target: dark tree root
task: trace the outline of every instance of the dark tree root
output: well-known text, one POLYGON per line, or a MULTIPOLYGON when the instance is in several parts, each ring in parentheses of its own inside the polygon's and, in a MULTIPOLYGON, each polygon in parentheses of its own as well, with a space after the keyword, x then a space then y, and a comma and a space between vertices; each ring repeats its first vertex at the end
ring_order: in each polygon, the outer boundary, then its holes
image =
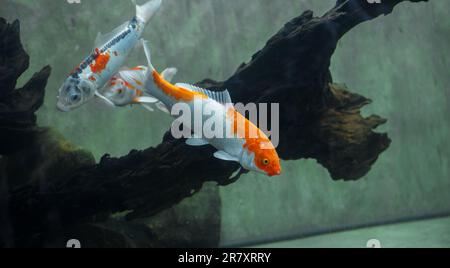
MULTIPOLYGON (((0 213, 10 224, 7 233, 3 234, 3 245, 27 246, 32 245, 44 246, 50 237, 55 237, 82 224, 95 233, 100 229, 107 233, 116 231, 117 237, 123 237, 120 232, 105 223, 108 214, 124 211, 131 212, 125 217, 129 221, 156 215, 167 210, 184 199, 197 193, 206 182, 215 182, 220 185, 227 185, 238 180, 240 174, 230 179, 240 165, 217 160, 212 157, 214 149, 208 146, 199 148, 186 146, 183 140, 174 140, 168 132, 159 146, 141 151, 132 151, 129 155, 119 158, 103 157, 99 164, 94 164, 91 153, 75 148, 53 131, 36 126, 35 112, 42 105, 46 83, 51 69, 46 67, 38 73, 21 89, 14 90, 17 79, 28 67, 29 59, 20 42, 18 21, 10 25, 0 18, 0 155, 1 178, 0 191, 9 209, 0 213), (17 171, 23 156, 31 164, 28 170, 17 171), (38 159, 50 159, 43 162, 38 159)), ((333 83, 329 68, 331 58, 341 37, 359 23, 390 13, 400 0, 385 1, 381 4, 369 4, 364 0, 338 0, 336 6, 322 17, 314 17, 312 12, 308 11, 290 21, 273 37, 268 41, 265 47, 254 55, 249 63, 242 64, 233 76, 221 83, 206 79, 197 85, 214 90, 229 89, 234 102, 280 103, 280 144, 278 148, 279 155, 286 160, 295 160, 305 158, 315 159, 328 170, 334 180, 356 180, 366 175, 381 153, 389 147, 390 141, 387 135, 373 132, 379 126, 387 121, 377 116, 361 117, 360 109, 371 101, 362 96, 350 92, 343 86, 333 83)), ((162 243, 140 243, 147 246, 174 246, 162 243)), ((216 246, 218 239, 207 245, 216 246)), ((216 221, 203 224, 218 225, 216 221)), ((179 245, 189 246, 188 242, 179 245)))

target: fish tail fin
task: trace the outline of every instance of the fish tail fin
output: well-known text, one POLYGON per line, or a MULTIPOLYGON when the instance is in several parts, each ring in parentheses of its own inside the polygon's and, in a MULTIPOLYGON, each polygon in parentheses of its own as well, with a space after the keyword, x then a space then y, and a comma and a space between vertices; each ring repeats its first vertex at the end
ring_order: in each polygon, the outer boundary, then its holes
POLYGON ((152 19, 157 12, 161 6, 162 2, 162 0, 151 0, 146 3, 142 5, 136 5, 136 15, 137 19, 138 19, 146 24, 152 19))

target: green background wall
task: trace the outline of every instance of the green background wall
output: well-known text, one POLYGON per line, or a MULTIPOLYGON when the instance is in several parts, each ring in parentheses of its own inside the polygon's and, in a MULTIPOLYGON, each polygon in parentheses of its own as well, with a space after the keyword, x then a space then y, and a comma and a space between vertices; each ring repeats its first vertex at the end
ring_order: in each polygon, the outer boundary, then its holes
MULTIPOLYGON (((222 243, 226 245, 252 240, 266 239, 357 225, 450 211, 450 138, 450 74, 450 21, 448 17, 450 1, 435 0, 428 3, 402 3, 392 14, 358 26, 341 41, 332 62, 332 70, 335 81, 347 84, 350 89, 375 100, 364 112, 368 115, 375 113, 389 119, 388 123, 379 130, 388 132, 393 140, 392 146, 381 157, 367 176, 356 182, 333 182, 324 168, 310 160, 284 162, 284 176, 271 179, 253 174, 245 176, 238 182, 221 190, 222 204, 222 243)), ((141 149, 158 144, 170 123, 170 117, 157 112, 151 114, 139 107, 114 110, 99 103, 91 103, 67 115, 56 111, 55 104, 57 90, 67 74, 93 47, 93 42, 98 31, 107 32, 134 15, 134 8, 130 1, 83 0, 81 5, 51 0, 0 0, 0 15, 10 20, 17 18, 21 19, 23 42, 31 57, 31 67, 22 78, 22 83, 45 64, 53 66, 53 72, 48 84, 45 105, 39 112, 39 124, 55 127, 77 145, 90 149, 98 160, 105 152, 118 157, 133 149, 141 149)), ((155 65, 161 69, 172 65, 180 69, 176 81, 194 82, 204 78, 225 79, 244 61, 264 45, 265 41, 290 19, 311 8, 319 16, 334 5, 334 0, 164 0, 163 8, 146 30, 144 36, 152 45, 155 65)), ((129 61, 129 66, 144 64, 142 52, 135 52, 129 61)))

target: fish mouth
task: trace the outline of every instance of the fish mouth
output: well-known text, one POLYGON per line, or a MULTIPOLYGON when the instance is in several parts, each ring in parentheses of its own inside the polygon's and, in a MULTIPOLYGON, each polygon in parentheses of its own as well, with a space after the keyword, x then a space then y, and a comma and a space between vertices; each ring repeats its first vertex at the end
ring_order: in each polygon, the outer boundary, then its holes
POLYGON ((70 110, 70 108, 59 102, 58 102, 56 106, 57 110, 61 112, 69 112, 70 110))
POLYGON ((281 169, 274 171, 268 174, 270 177, 279 176, 281 175, 281 169))

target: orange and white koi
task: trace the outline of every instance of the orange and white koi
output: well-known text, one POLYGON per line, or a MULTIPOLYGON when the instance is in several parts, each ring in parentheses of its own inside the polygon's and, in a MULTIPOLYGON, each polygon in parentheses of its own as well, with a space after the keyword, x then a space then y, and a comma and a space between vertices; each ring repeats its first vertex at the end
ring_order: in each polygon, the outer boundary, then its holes
POLYGON ((124 63, 130 53, 138 43, 145 27, 149 21, 157 12, 161 5, 161 0, 151 0, 142 6, 136 5, 136 16, 130 21, 120 26, 108 34, 104 35, 99 34, 97 37, 94 50, 81 64, 76 67, 65 81, 59 90, 57 107, 60 111, 67 112, 79 107, 92 99, 96 96, 108 101, 99 93, 113 75, 117 73, 124 63))
POLYGON ((187 140, 187 144, 193 146, 201 146, 209 144, 219 150, 213 155, 218 159, 237 162, 245 169, 265 174, 269 176, 276 176, 281 174, 281 169, 280 160, 275 148, 269 138, 254 124, 238 112, 235 109, 231 104, 231 98, 228 91, 218 92, 214 92, 187 84, 172 84, 156 71, 151 62, 150 49, 144 40, 144 50, 146 54, 151 75, 146 83, 147 93, 156 98, 170 110, 177 104, 182 103, 188 105, 191 110, 191 116, 202 115, 202 121, 211 120, 211 116, 218 118, 214 122, 224 122, 223 127, 223 133, 230 134, 223 137, 204 137, 203 133, 196 133, 196 128, 192 126, 184 126, 191 130, 196 138, 191 138, 187 140), (202 109, 208 106, 209 112, 205 114, 203 110, 197 111, 195 109, 202 109))

